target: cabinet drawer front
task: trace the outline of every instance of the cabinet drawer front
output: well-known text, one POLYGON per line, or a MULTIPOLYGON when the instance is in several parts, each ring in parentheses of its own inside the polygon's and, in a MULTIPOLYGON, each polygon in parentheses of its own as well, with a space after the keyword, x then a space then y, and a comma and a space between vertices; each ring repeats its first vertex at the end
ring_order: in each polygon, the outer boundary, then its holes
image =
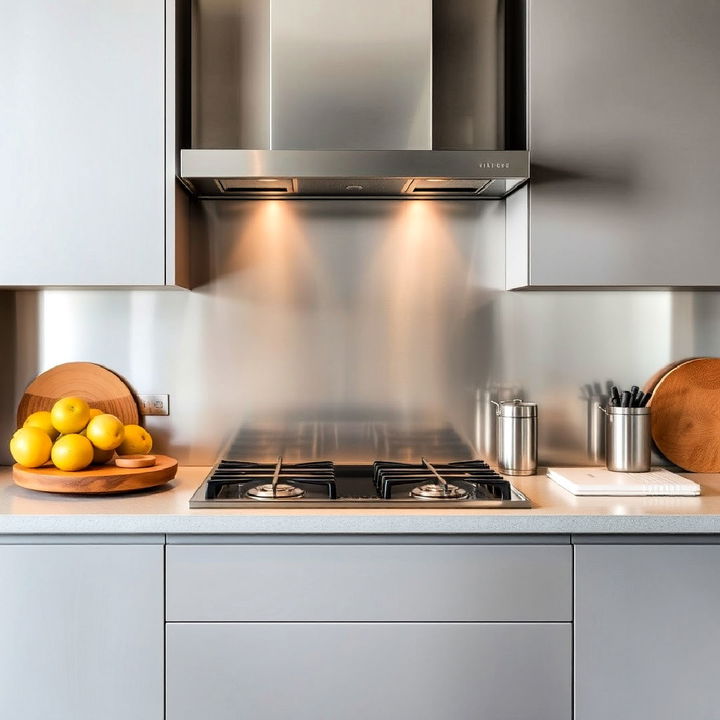
POLYGON ((167 631, 167 720, 236 720, 243 717, 258 720, 316 720, 320 719, 367 720, 479 720, 569 720, 571 716, 572 636, 570 624, 353 624, 293 624, 170 624, 167 631))
POLYGON ((509 622, 516 621, 570 621, 572 617, 572 550, 570 546, 384 545, 171 545, 167 546, 167 617, 168 621, 325 621, 509 622))

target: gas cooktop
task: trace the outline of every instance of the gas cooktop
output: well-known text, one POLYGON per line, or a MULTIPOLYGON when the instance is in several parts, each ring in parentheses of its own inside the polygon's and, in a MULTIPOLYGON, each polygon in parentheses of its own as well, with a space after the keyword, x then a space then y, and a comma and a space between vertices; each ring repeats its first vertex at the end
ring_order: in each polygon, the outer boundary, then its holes
POLYGON ((279 458, 274 464, 224 459, 217 464, 190 500, 190 508, 267 508, 268 504, 285 508, 349 508, 362 507, 385 508, 530 508, 529 499, 481 460, 474 460, 435 464, 424 458, 417 464, 376 460, 372 465, 337 465, 330 461, 324 461, 286 464, 279 458))

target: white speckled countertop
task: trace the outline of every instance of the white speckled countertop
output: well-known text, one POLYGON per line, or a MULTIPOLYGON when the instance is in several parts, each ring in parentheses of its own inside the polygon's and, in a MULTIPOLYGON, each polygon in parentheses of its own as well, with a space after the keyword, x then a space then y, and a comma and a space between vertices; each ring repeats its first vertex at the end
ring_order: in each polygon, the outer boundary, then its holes
POLYGON ((513 483, 533 501, 533 508, 520 510, 372 510, 360 509, 315 510, 273 509, 265 505, 256 509, 189 510, 188 500, 208 472, 208 467, 181 467, 174 481, 159 490, 125 494, 121 496, 76 497, 35 492, 14 486, 10 468, 0 468, 0 534, 398 534, 697 534, 720 534, 720 474, 698 474, 690 476, 702 485, 701 497, 670 498, 576 498, 541 475, 514 479, 513 483))

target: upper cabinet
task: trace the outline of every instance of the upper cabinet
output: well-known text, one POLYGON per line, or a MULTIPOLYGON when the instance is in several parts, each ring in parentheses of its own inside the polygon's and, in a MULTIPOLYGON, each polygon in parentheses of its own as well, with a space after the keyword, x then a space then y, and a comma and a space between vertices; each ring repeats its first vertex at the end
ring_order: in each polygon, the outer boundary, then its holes
POLYGON ((720 159, 717 127, 720 114, 720 54, 717 50, 717 30, 720 25, 720 3, 709 0, 688 3, 676 0, 529 0, 529 100, 531 179, 528 189, 508 198, 507 287, 512 288, 535 286, 720 286, 720 204, 717 198, 717 170, 720 159))
POLYGON ((0 180, 0 285, 14 287, 60 285, 85 286, 152 286, 185 285, 187 270, 184 260, 185 196, 175 186, 175 2, 168 2, 168 31, 166 39, 166 0, 64 0, 56 4, 45 0, 25 0, 1 5, 0 16, 0 143, 3 171, 0 180))

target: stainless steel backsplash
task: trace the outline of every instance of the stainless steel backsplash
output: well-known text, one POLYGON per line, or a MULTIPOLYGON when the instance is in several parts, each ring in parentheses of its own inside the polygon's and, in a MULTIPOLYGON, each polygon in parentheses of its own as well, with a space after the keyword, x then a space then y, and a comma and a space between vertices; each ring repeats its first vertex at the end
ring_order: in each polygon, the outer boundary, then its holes
POLYGON ((543 464, 588 462, 587 402, 580 390, 585 383, 639 384, 672 359, 720 351, 716 293, 656 291, 602 291, 504 292, 504 204, 498 202, 386 201, 273 201, 206 202, 194 248, 195 290, 53 290, 6 292, 0 304, 0 318, 11 341, 3 359, 2 427, 9 433, 14 421, 14 409, 26 384, 39 372, 66 361, 82 360, 100 363, 121 374, 138 393, 169 393, 171 415, 146 420, 158 447, 188 464, 210 464, 233 438, 239 438, 242 454, 272 457, 281 449, 289 457, 329 456, 337 460, 370 460, 376 455, 412 458, 424 453, 434 457, 493 453, 488 397, 521 395, 540 404, 540 460, 543 464))

